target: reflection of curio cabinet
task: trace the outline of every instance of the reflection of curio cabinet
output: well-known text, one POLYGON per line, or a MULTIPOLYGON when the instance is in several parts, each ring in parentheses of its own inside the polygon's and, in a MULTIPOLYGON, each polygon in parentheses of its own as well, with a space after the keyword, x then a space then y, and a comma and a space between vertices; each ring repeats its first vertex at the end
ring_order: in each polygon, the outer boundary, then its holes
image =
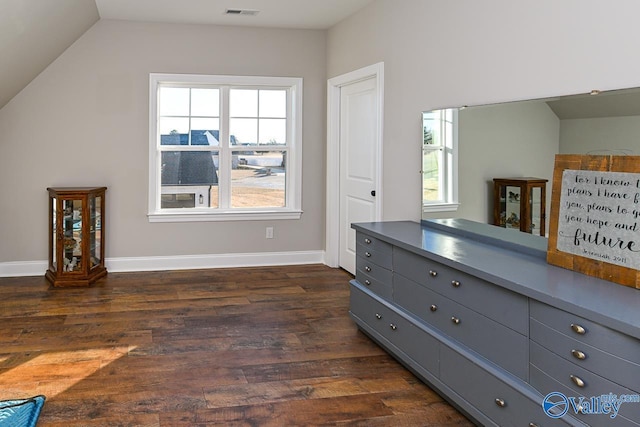
POLYGON ((105 197, 106 187, 98 187, 88 188, 81 187, 77 188, 48 188, 49 196, 49 267, 45 275, 46 279, 55 286, 84 286, 89 285, 107 274, 104 262, 104 241, 105 197))
POLYGON ((546 179, 524 177, 522 178, 494 178, 494 225, 517 230, 543 236, 545 235, 545 215, 546 179))

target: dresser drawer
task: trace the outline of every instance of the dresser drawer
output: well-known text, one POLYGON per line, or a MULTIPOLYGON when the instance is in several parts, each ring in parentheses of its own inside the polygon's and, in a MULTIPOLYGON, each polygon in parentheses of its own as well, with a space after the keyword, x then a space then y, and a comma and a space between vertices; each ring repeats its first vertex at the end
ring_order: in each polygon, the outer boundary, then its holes
POLYGON ((356 254, 361 257, 371 262, 387 269, 392 269, 392 251, 380 250, 374 250, 366 247, 362 245, 358 244, 356 248, 356 254))
POLYGON ((530 308, 531 318, 577 340, 634 363, 640 366, 640 340, 610 329, 591 321, 556 308, 547 305, 531 299, 530 308))
MULTIPOLYGON (((591 426, 622 427, 638 427, 640 425, 623 416, 625 409, 625 405, 638 405, 638 403, 623 403, 618 414, 613 418, 606 414, 585 414, 577 413, 570 402, 567 413, 581 420, 591 426)), ((535 387, 539 390, 550 390, 547 392, 542 392, 545 396, 549 393, 561 393, 568 398, 575 399, 574 404, 578 406, 581 395, 576 395, 574 391, 563 385, 541 371, 536 366, 531 366, 531 377, 534 378, 536 383, 535 387)), ((562 401, 559 396, 552 401, 562 401)), ((583 396, 590 398, 592 396, 583 396)))
MULTIPOLYGON (((391 300, 392 298, 392 284, 391 280, 385 281, 381 281, 366 273, 362 269, 357 269, 356 274, 356 280, 366 287, 366 288, 375 293, 386 299, 391 300)), ((392 276, 391 272, 389 270, 389 276, 392 276)))
POLYGON ((391 269, 392 253, 392 245, 388 243, 360 232, 356 232, 356 250, 357 254, 366 257, 365 252, 370 253, 372 258, 375 258, 377 264, 386 266, 385 268, 391 269))
POLYGON ((404 250, 395 248, 393 255, 393 265, 395 271, 420 284, 500 323, 522 334, 527 335, 529 326, 528 299, 525 297, 473 276, 404 250))
POLYGON ((577 339, 565 335, 531 318, 530 338, 542 346, 572 363, 630 389, 636 392, 640 392, 640 365, 631 362, 591 346, 577 339))
POLYGON ((546 426, 566 426, 571 424, 562 419, 552 419, 545 414, 541 406, 542 396, 539 401, 532 400, 485 370, 446 346, 441 346, 440 379, 464 399, 474 406, 501 427, 510 426, 523 426, 532 425, 541 427, 546 426))
POLYGON ((497 364, 518 377, 526 381, 528 377, 529 364, 528 357, 528 338, 445 297, 399 275, 394 274, 393 290, 394 300, 397 304, 419 317, 428 323, 489 360, 497 364))
MULTIPOLYGON (((623 427, 637 427, 640 425, 632 421, 622 415, 618 415, 613 418, 606 414, 600 415, 589 414, 589 415, 577 413, 570 405, 567 413, 583 421, 590 426, 623 427)), ((548 393, 562 393, 567 397, 579 399, 581 396, 576 396, 572 390, 564 386, 534 366, 531 366, 531 376, 536 378, 537 385, 537 389, 554 390, 548 393)), ((622 413, 624 413, 624 405, 637 405, 637 403, 623 403, 620 408, 622 413)), ((553 401, 561 401, 561 397, 556 397, 553 401)), ((580 401, 578 400, 576 404, 580 401)))
POLYGON ((356 231, 356 243, 360 244, 375 250, 387 251, 391 255, 392 245, 389 243, 359 231, 356 231))
MULTIPOLYGON (((552 378, 565 387, 572 396, 583 396, 588 398, 595 396, 607 395, 611 393, 618 395, 637 395, 638 393, 608 380, 564 359, 534 342, 530 342, 530 362, 537 370, 531 370, 530 384, 543 394, 558 390, 549 390, 549 385, 545 381, 545 377, 540 377, 538 373, 543 373, 552 378)), ((625 403, 620 410, 620 415, 640 423, 640 403, 625 403)))
POLYGON ((374 263, 367 259, 360 256, 356 256, 356 277, 360 271, 365 274, 369 277, 374 279, 382 283, 388 284, 390 287, 392 282, 392 274, 391 270, 374 263))
POLYGON ((437 376, 439 363, 439 342, 425 331, 414 325, 387 305, 382 303, 353 284, 350 285, 350 310, 351 314, 365 323, 380 337, 384 338, 403 352, 426 370, 437 376))

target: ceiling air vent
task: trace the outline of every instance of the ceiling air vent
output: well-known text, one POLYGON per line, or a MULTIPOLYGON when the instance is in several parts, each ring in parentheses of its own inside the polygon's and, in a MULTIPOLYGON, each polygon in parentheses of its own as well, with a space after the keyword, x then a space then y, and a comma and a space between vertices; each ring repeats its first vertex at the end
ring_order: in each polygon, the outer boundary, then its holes
POLYGON ((259 12, 258 10, 248 9, 226 9, 225 14, 228 15, 237 15, 254 16, 258 14, 259 12))

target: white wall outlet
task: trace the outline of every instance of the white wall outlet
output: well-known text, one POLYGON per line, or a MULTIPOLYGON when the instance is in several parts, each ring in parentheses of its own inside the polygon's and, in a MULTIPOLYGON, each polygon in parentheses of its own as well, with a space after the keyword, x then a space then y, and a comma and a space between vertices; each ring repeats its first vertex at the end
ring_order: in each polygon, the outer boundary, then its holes
POLYGON ((273 239, 274 237, 274 227, 266 227, 266 238, 269 239, 273 239))

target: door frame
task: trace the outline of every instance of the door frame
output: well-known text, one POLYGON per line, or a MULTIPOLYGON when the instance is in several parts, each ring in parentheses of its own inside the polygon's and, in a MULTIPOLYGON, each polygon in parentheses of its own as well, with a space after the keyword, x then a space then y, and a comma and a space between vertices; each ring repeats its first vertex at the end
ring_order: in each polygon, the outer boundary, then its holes
POLYGON ((375 185, 376 201, 375 221, 380 221, 382 217, 383 196, 382 191, 383 173, 382 162, 384 94, 384 63, 381 62, 329 79, 327 83, 327 156, 326 181, 325 260, 325 264, 334 268, 339 267, 340 208, 340 103, 341 87, 371 78, 375 78, 376 96, 378 101, 376 114, 378 124, 377 137, 374 143, 374 148, 377 152, 377 176, 375 185))

